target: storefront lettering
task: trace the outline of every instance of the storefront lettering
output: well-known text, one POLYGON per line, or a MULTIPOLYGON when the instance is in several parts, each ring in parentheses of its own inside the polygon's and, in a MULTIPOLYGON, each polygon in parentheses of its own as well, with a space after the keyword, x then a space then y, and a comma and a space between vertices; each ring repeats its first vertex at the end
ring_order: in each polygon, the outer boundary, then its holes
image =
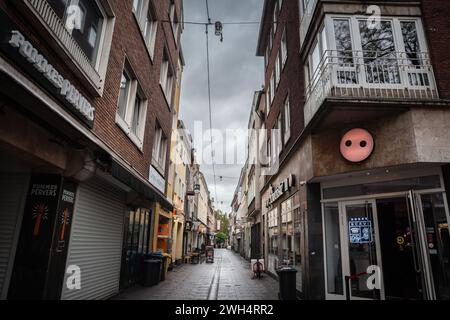
POLYGON ((11 39, 9 43, 12 47, 17 48, 19 52, 29 63, 33 65, 36 70, 43 74, 43 75, 53 86, 57 88, 60 94, 67 101, 86 118, 90 121, 94 120, 95 109, 79 91, 52 66, 44 56, 40 54, 38 50, 28 41, 25 38, 19 31, 13 29, 11 39))
POLYGON ((293 175, 292 175, 288 178, 287 178, 279 184, 276 188, 272 188, 272 192, 269 197, 269 198, 266 203, 266 208, 267 208, 280 198, 286 192, 292 187, 293 183, 293 175))

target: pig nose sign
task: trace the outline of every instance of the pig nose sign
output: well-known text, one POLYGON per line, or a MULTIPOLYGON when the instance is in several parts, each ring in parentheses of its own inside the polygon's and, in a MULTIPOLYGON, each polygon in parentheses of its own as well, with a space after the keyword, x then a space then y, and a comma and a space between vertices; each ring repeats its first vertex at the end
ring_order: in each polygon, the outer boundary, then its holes
POLYGON ((340 145, 340 151, 343 157, 347 160, 354 163, 361 162, 365 160, 372 154, 374 147, 374 141, 372 136, 366 129, 357 128, 349 131, 343 136, 340 145))

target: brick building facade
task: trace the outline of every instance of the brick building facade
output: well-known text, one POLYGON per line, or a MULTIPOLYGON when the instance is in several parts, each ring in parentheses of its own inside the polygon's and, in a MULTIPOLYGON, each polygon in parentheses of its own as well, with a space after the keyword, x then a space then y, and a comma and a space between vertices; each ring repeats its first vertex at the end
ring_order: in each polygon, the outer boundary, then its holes
POLYGON ((170 251, 169 239, 160 242, 158 236, 166 233, 171 226, 172 202, 165 197, 176 82, 182 71, 180 62, 183 4, 181 0, 165 1, 139 0, 58 1, 30 0, 17 1, 1 0, 0 5, 1 41, 0 62, 1 135, 0 140, 2 170, 1 188, 2 248, 0 255, 0 297, 12 299, 30 298, 45 299, 106 299, 138 281, 139 255, 155 250, 170 251), (78 271, 81 275, 81 283, 77 282, 78 271), (30 278, 34 284, 29 288, 30 278))
POLYGON ((275 275, 278 266, 288 264, 297 269, 296 287, 300 296, 307 299, 447 299, 450 286, 448 279, 450 267, 447 262, 449 241, 448 221, 449 217, 448 201, 450 150, 448 83, 448 24, 441 12, 449 9, 437 1, 369 1, 268 1, 264 5, 257 55, 266 57, 265 89, 266 103, 259 109, 265 113, 264 129, 280 128, 281 136, 269 135, 269 139, 278 143, 267 143, 273 166, 277 169, 266 177, 261 193, 262 213, 265 226, 264 253, 268 271, 275 275), (369 19, 378 9, 380 15, 373 25, 369 19), (371 275, 379 280, 376 285, 368 286, 371 275), (284 54, 283 42, 287 43, 287 59, 284 54), (284 101, 289 91, 289 108, 284 101), (280 33, 287 28, 286 38, 280 33), (290 114, 290 122, 286 120, 285 114, 290 114))

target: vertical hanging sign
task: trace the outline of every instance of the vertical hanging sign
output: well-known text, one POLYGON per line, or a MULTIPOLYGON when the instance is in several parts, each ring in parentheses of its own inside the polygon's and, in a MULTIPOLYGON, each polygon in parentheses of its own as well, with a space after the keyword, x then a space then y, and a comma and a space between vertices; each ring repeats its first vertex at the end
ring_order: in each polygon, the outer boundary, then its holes
POLYGON ((40 175, 32 175, 26 203, 22 223, 20 236, 16 253, 13 275, 12 275, 9 293, 9 299, 41 299, 43 296, 46 279, 52 241, 53 232, 61 184, 61 176, 57 175, 40 175))
POLYGON ((53 241, 46 287, 45 298, 55 300, 60 298, 61 290, 64 279, 69 240, 70 238, 71 225, 72 225, 77 184, 69 180, 64 179, 61 190, 53 235, 53 241))

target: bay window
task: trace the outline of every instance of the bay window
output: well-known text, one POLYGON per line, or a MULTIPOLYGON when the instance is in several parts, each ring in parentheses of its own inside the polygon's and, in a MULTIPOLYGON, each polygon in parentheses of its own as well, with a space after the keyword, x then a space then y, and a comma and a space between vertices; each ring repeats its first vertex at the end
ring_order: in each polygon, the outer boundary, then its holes
POLYGON ((431 66, 426 47, 425 37, 420 18, 384 17, 377 27, 372 27, 366 17, 354 16, 326 16, 324 27, 316 36, 309 52, 306 63, 309 67, 306 77, 307 83, 310 87, 317 85, 316 79, 333 68, 336 84, 351 86, 366 85, 372 85, 376 86, 385 85, 409 87, 418 87, 431 86, 432 82, 431 75, 431 66))

